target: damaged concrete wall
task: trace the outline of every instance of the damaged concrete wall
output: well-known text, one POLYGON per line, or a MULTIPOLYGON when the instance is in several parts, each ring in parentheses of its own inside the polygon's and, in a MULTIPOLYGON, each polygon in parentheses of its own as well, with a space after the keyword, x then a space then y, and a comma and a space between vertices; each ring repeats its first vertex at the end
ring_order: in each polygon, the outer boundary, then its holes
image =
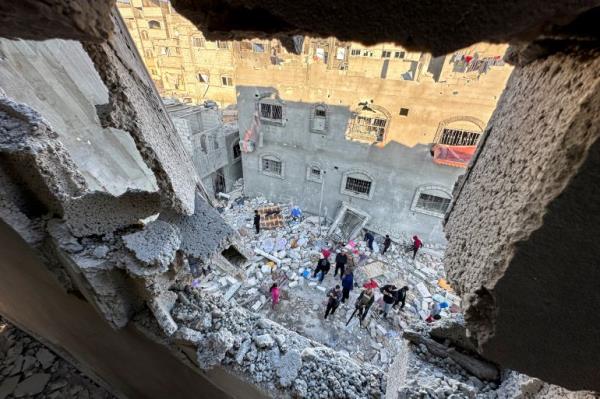
POLYGON ((488 136, 464 183, 454 192, 457 198, 446 225, 449 244, 446 256, 446 265, 451 281, 467 300, 466 316, 468 327, 477 339, 483 355, 505 366, 571 389, 600 389, 600 372, 597 366, 600 348, 593 319, 600 304, 600 295, 597 285, 600 275, 596 266, 600 251, 597 240, 600 217, 598 182, 600 167, 600 146, 597 140, 600 135, 600 52, 583 47, 566 50, 516 69, 488 126, 488 136))

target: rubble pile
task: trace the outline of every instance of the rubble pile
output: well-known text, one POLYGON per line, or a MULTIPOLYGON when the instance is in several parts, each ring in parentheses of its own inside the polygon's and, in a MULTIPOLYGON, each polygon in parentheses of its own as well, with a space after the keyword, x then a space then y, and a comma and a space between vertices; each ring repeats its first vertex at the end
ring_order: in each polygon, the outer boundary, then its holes
POLYGON ((289 396, 303 398, 353 398, 380 397, 386 388, 385 372, 371 365, 359 363, 301 335, 291 332, 278 324, 229 302, 224 297, 212 295, 190 287, 177 293, 178 299, 172 311, 172 316, 178 323, 179 329, 174 336, 176 340, 196 345, 197 363, 200 368, 207 369, 220 365, 230 369, 243 378, 248 378, 274 396, 289 396), (273 394, 277 389, 281 394, 273 394))
POLYGON ((26 334, 0 318, 0 399, 5 399, 26 397, 45 398, 106 399, 115 397, 82 374, 66 361, 56 355, 41 344, 26 334))

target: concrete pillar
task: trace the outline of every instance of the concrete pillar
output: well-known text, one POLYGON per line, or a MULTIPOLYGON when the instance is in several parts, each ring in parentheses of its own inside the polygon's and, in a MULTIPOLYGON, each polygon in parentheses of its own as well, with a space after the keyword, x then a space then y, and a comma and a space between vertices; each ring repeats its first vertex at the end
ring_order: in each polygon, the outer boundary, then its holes
POLYGON ((488 127, 479 152, 465 178, 455 191, 455 202, 446 222, 448 246, 445 260, 450 279, 466 301, 466 318, 469 330, 477 338, 482 355, 502 365, 570 389, 600 389, 600 341, 598 337, 600 298, 599 238, 600 234, 600 141, 600 53, 594 49, 575 48, 551 55, 515 69, 488 127))

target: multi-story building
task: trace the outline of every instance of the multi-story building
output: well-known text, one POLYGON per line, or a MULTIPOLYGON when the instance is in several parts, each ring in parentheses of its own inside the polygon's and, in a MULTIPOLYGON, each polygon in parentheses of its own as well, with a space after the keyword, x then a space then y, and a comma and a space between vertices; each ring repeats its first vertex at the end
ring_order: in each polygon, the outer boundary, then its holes
POLYGON ((183 104, 178 100, 164 100, 166 108, 184 144, 185 148, 191 156, 198 174, 202 179, 203 184, 209 194, 213 196, 220 192, 229 192, 237 180, 242 177, 241 151, 239 143, 239 131, 237 127, 237 122, 224 123, 221 112, 214 103, 198 106, 183 104))
POLYGON ((388 233, 397 238, 418 234, 428 242, 444 242, 441 221, 452 199, 453 185, 468 163, 481 137, 511 71, 501 60, 506 47, 480 44, 448 56, 432 59, 428 54, 414 54, 390 45, 354 49, 354 45, 335 47, 335 41, 328 41, 329 47, 308 47, 309 62, 285 65, 267 65, 262 68, 236 68, 240 130, 243 134, 245 192, 250 196, 265 195, 272 200, 292 202, 335 221, 340 230, 333 231, 343 238, 355 233, 363 226, 382 234, 388 233), (332 65, 330 53, 339 59, 332 65))
MULTIPOLYGON (((275 40, 249 40, 238 42, 210 42, 189 22, 175 13, 168 2, 149 0, 119 1, 119 8, 162 95, 178 98, 185 103, 201 103, 210 98, 224 106, 237 102, 240 129, 243 136, 245 192, 249 195, 265 195, 272 200, 296 202, 307 210, 335 219, 341 209, 350 209, 353 215, 362 215, 357 226, 366 224, 370 229, 397 237, 417 232, 430 241, 443 241, 441 220, 451 200, 452 187, 473 154, 511 71, 501 60, 506 46, 480 43, 446 56, 432 58, 429 54, 411 51, 391 43, 370 46, 333 39, 305 38, 300 55, 289 53, 275 40)), ((341 226, 347 229, 344 219, 347 212, 342 212, 341 226)))

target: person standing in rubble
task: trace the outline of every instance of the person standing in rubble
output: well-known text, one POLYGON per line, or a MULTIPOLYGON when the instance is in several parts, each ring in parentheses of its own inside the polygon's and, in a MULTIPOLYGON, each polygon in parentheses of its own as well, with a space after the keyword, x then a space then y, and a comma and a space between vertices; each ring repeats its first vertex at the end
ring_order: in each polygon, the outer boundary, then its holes
POLYGON ((383 318, 387 318, 389 312, 396 300, 398 289, 395 285, 388 284, 382 287, 381 291, 383 294, 383 300, 384 304, 383 311, 383 318))
POLYGON ((374 293, 371 287, 363 290, 357 299, 355 305, 361 324, 366 317, 371 306, 374 302, 374 293))
POLYGON ((353 272, 349 270, 342 278, 341 282, 342 286, 342 298, 341 302, 345 304, 345 301, 349 299, 349 295, 351 290, 353 289, 354 279, 353 272))
POLYGON ((408 286, 404 286, 399 290, 397 292, 395 301, 393 307, 397 309, 398 304, 401 302, 400 310, 403 310, 405 306, 406 296, 407 292, 410 288, 408 286))
POLYGON ((391 238, 386 233, 385 239, 383 245, 382 255, 383 253, 384 255, 389 248, 391 244, 391 238))
POLYGON ((336 265, 334 273, 334 278, 337 274, 339 269, 340 273, 340 278, 342 278, 344 274, 345 270, 345 267, 348 261, 348 258, 346 254, 345 250, 340 250, 336 255, 335 261, 336 265))
POLYGON ((372 233, 371 232, 367 232, 364 237, 364 241, 368 242, 367 243, 367 247, 368 247, 370 251, 373 251, 373 247, 374 237, 372 233))
POLYGON ((254 226, 256 231, 256 235, 260 233, 260 223, 261 217, 258 211, 259 210, 255 210, 254 219, 254 226))
POLYGON ((333 315, 335 311, 339 305, 340 301, 342 298, 342 291, 339 285, 336 285, 334 288, 330 289, 327 295, 328 300, 325 314, 324 318, 326 319, 329 314, 333 315))
POLYGON ((330 264, 329 260, 325 258, 326 257, 322 254, 321 254, 315 270, 313 275, 313 279, 317 277, 317 274, 321 273, 319 278, 319 282, 322 282, 325 277, 325 275, 329 272, 330 268, 330 264))
POLYGON ((278 286, 275 282, 271 287, 270 290, 270 292, 272 300, 272 309, 274 310, 279 301, 279 296, 280 294, 278 286))
POLYGON ((418 251, 423 245, 422 241, 419 239, 417 235, 416 235, 412 237, 413 241, 413 245, 412 247, 413 253, 413 260, 414 260, 418 251))

